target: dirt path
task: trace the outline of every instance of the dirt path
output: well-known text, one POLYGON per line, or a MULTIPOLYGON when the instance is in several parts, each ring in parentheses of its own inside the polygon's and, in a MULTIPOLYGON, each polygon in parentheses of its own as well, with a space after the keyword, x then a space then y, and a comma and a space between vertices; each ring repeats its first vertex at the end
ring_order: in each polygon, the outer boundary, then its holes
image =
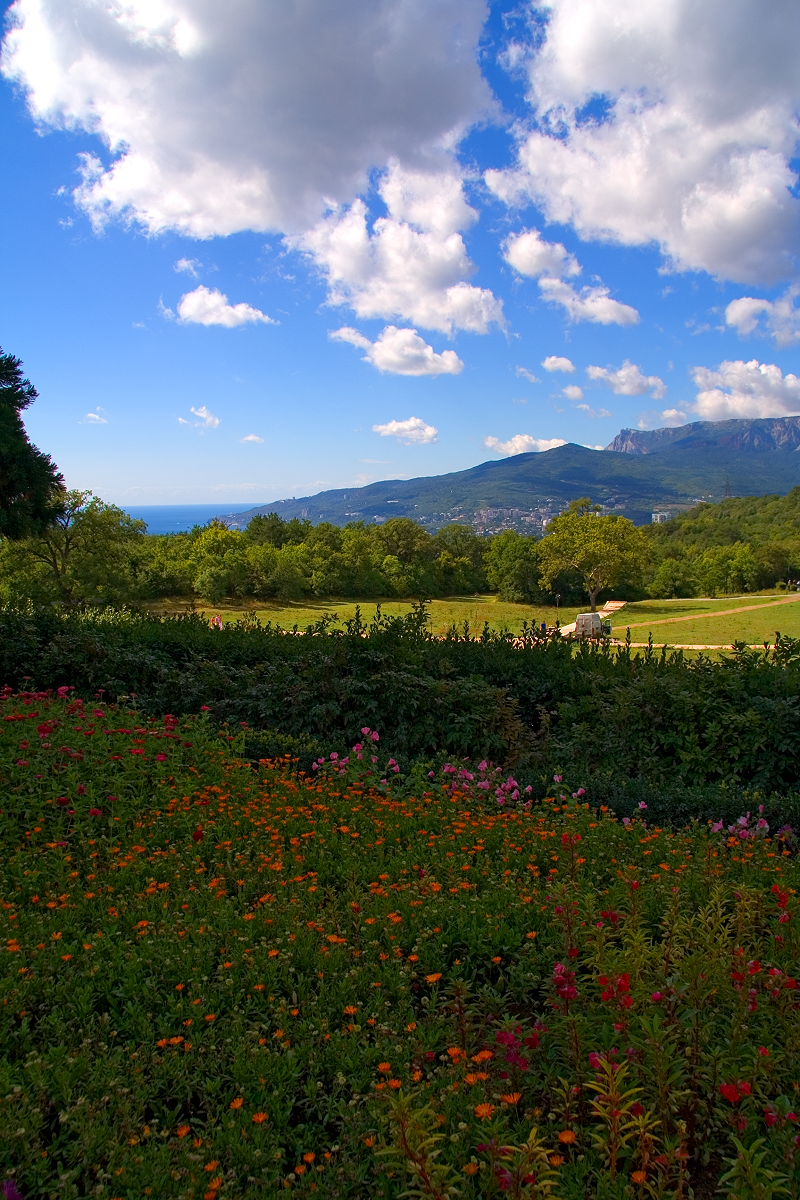
POLYGON ((717 617, 731 615, 800 602, 800 593, 767 602, 766 603, 743 606, 726 610, 719 610, 709 613, 701 613, 671 618, 662 618, 655 621, 641 621, 625 627, 632 629, 659 625, 701 620, 707 617, 717 617))

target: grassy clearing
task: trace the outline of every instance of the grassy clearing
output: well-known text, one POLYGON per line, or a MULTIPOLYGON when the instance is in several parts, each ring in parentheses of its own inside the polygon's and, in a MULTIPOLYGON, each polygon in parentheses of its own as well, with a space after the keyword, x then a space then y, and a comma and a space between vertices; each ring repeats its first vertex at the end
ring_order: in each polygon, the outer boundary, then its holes
MULTIPOLYGON (((0 770, 7 782, 0 810, 3 969, 0 1014, 0 1182, 5 1195, 34 1200, 263 1200, 288 1193, 326 1200, 480 1200, 508 1195, 533 1200, 658 1200, 797 1196, 800 1029, 796 967, 800 954, 800 861, 764 828, 664 830, 639 819, 620 821, 560 789, 531 806, 500 806, 462 778, 428 792, 396 793, 354 770, 307 780, 279 761, 253 771, 203 718, 150 720, 95 702, 6 693, 0 704, 0 770)), ((370 737, 360 765, 368 772, 372 752, 387 756, 370 737)))
MULTIPOLYGON (((776 631, 800 639, 800 599, 780 606, 774 602, 786 598, 784 593, 768 593, 752 596, 632 602, 613 617, 614 634, 622 640, 629 625, 633 642, 646 641, 651 631, 656 644, 732 645, 737 640, 753 644, 774 641, 776 631), (754 609, 752 613, 742 612, 719 616, 731 609, 754 609), (677 622, 674 618, 695 618, 677 622)), ((495 630, 506 629, 519 634, 524 624, 569 624, 584 607, 533 606, 503 602, 493 595, 445 598, 430 601, 431 631, 441 635, 455 624, 461 630, 466 622, 473 633, 479 633, 487 622, 495 630)), ((360 606, 362 618, 368 622, 376 612, 376 601, 327 600, 318 602, 244 606, 240 603, 196 606, 210 617, 217 614, 230 623, 248 612, 286 628, 305 628, 326 616, 336 616, 334 627, 344 625, 360 606)), ((411 611, 412 601, 382 600, 381 611, 388 616, 402 615, 411 611)), ((186 612, 187 604, 176 602, 153 605, 153 612, 186 612)))

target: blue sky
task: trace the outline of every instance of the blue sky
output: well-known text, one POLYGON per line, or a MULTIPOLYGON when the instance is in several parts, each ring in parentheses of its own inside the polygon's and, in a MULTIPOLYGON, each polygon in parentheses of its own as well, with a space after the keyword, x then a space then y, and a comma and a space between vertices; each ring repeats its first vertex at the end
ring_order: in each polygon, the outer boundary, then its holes
POLYGON ((6 170, 0 196, 3 277, 0 346, 19 357, 41 396, 25 418, 30 439, 53 456, 69 484, 121 505, 219 502, 221 511, 385 478, 433 475, 568 441, 601 448, 621 429, 800 413, 800 204, 798 148, 800 5, 789 0, 552 0, 547 4, 470 0, 227 0, 18 0, 4 8, 0 120, 6 170))

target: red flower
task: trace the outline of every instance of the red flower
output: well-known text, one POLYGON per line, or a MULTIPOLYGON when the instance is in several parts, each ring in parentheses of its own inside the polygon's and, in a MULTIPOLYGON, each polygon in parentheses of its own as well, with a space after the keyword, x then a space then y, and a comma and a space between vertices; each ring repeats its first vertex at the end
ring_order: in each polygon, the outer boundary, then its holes
POLYGON ((202 828, 197 828, 193 833, 192 837, 194 842, 201 842, 204 838, 204 832, 202 828))

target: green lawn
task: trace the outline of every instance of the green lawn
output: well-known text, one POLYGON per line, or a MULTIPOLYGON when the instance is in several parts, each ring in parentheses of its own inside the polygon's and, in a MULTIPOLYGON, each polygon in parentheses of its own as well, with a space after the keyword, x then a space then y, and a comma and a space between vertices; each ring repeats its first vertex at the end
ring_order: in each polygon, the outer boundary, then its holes
MULTIPOLYGON (((631 603, 613 617, 614 635, 623 640, 630 625, 632 642, 646 642, 651 631, 656 644, 730 645, 739 639, 753 645, 774 640, 776 630, 792 637, 800 637, 800 597, 794 603, 776 604, 787 596, 783 592, 759 595, 675 600, 650 600, 631 603), (733 608, 754 610, 719 616, 733 608)), ((505 602, 491 595, 453 597, 430 601, 431 630, 441 635, 454 624, 461 630, 466 622, 472 632, 479 633, 487 621, 494 628, 520 632, 525 623, 554 625, 557 619, 565 626, 587 607, 534 606, 505 602)), ((224 603, 213 606, 200 602, 196 607, 210 617, 219 614, 227 624, 247 612, 287 628, 306 628, 326 615, 336 615, 338 626, 354 616, 359 601, 335 599, 292 603, 224 603)), ((389 617, 410 612, 412 601, 390 600, 381 601, 381 612, 389 617)), ((154 606, 157 612, 185 612, 189 604, 178 601, 154 606)), ((368 622, 376 615, 376 600, 360 601, 362 619, 368 622)))

